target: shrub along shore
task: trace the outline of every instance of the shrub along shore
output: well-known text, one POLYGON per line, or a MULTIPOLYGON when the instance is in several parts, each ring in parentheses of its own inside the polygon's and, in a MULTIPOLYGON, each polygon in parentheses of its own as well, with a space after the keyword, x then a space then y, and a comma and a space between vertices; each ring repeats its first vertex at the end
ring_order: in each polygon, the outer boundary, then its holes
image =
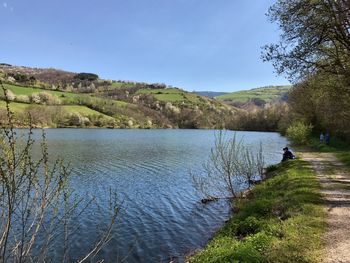
POLYGON ((314 174, 307 162, 297 159, 269 167, 267 179, 255 187, 247 199, 235 200, 235 206, 238 211, 214 237, 205 248, 194 256, 188 259, 191 262, 247 262, 251 263, 258 262, 319 262, 322 257, 322 236, 325 230, 325 213, 323 209, 320 191, 321 187, 314 174))

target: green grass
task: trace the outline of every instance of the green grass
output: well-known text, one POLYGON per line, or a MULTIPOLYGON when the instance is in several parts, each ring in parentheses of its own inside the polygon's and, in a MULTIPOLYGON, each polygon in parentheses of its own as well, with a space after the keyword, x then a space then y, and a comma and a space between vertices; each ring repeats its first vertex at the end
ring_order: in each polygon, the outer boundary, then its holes
POLYGON ((337 157, 350 169, 350 151, 340 151, 336 153, 337 157))
POLYGON ((178 89, 172 88, 168 88, 170 89, 141 89, 137 91, 137 94, 152 94, 157 100, 167 102, 181 102, 186 100, 185 93, 184 91, 178 89))
POLYGON ((59 106, 61 107, 65 110, 70 113, 74 113, 73 112, 81 114, 83 116, 97 115, 101 115, 107 118, 111 118, 111 117, 94 110, 89 108, 85 106, 75 105, 69 105, 65 106, 59 106))
MULTIPOLYGON (((11 102, 10 105, 10 110, 15 113, 21 113, 25 111, 28 107, 29 105, 30 107, 30 104, 22 103, 11 102)), ((0 99, 0 109, 5 109, 6 105, 5 101, 1 101, 0 99)))
POLYGON ((322 207, 320 189, 321 187, 308 163, 297 159, 280 164, 274 167, 274 171, 269 173, 271 177, 253 189, 253 197, 249 200, 242 200, 236 204, 239 210, 208 244, 206 248, 190 259, 190 262, 242 262, 250 263, 279 262, 322 262, 322 237, 325 230, 325 213, 322 207))
POLYGON ((112 82, 110 86, 114 88, 120 88, 124 85, 122 83, 118 82, 112 82))
MULTIPOLYGON (((51 107, 57 107, 61 108, 68 113, 78 113, 82 115, 82 116, 101 115, 107 118, 111 118, 111 117, 94 110, 91 109, 85 106, 77 105, 73 105, 53 106, 40 105, 21 103, 11 102, 10 105, 10 110, 14 112, 15 113, 21 113, 25 112, 28 108, 29 107, 35 107, 42 108, 42 110, 44 110, 51 107)), ((0 109, 5 109, 5 105, 6 105, 4 101, 0 101, 0 109)))
POLYGON ((253 89, 249 90, 235 92, 215 97, 218 100, 222 101, 226 100, 227 101, 229 100, 243 103, 247 102, 252 99, 258 98, 267 101, 265 102, 269 102, 275 99, 277 99, 290 90, 291 86, 269 86, 271 87, 266 87, 253 89))
POLYGON ((311 138, 310 143, 311 146, 314 150, 322 152, 334 152, 339 159, 350 169, 350 144, 342 140, 337 138, 331 137, 330 144, 328 145, 324 143, 320 143, 318 135, 313 135, 315 136, 311 138))
POLYGON ((169 89, 139 89, 137 92, 137 94, 181 94, 185 92, 179 89, 171 88, 167 88, 169 89))
MULTIPOLYGON (((85 100, 87 99, 96 104, 99 103, 114 103, 116 106, 121 107, 125 107, 131 104, 122 101, 112 100, 108 100, 101 98, 92 96, 87 94, 83 94, 67 92, 58 91, 46 90, 38 88, 20 86, 16 85, 4 84, 5 88, 6 88, 10 90, 16 95, 30 95, 34 93, 45 92, 47 92, 61 99, 63 105, 64 104, 78 104, 79 99, 85 100)), ((0 94, 3 94, 2 90, 0 94)))
POLYGON ((193 93, 185 93, 185 98, 193 104, 197 104, 196 105, 207 102, 208 100, 206 98, 198 96, 197 94, 193 93))
POLYGON ((125 88, 134 87, 135 84, 126 82, 113 81, 110 85, 111 87, 116 88, 123 88, 121 87, 125 88))
POLYGON ((171 102, 180 102, 185 100, 185 97, 181 94, 158 94, 154 96, 156 97, 155 98, 160 101, 171 102))
POLYGON ((43 90, 38 88, 24 87, 14 85, 4 84, 5 88, 9 89, 10 90, 16 95, 32 95, 30 94, 37 92, 41 92, 45 90, 43 90))
POLYGON ((60 98, 64 97, 73 98, 81 95, 77 94, 68 92, 55 91, 40 89, 41 88, 25 87, 16 85, 4 84, 5 88, 6 88, 10 90, 16 95, 30 95, 34 93, 45 92, 47 92, 56 96, 60 98))
POLYGON ((87 96, 89 97, 85 97, 89 102, 89 104, 103 104, 107 105, 108 104, 112 104, 118 107, 132 107, 136 105, 122 101, 115 100, 109 99, 105 99, 100 97, 96 97, 85 95, 82 96, 87 96))
POLYGON ((165 89, 141 89, 136 92, 139 94, 150 94, 154 95, 155 98, 160 101, 177 103, 182 102, 192 105, 197 105, 202 104, 208 101, 208 99, 201 97, 194 93, 190 93, 179 89, 173 88, 169 88, 165 89))

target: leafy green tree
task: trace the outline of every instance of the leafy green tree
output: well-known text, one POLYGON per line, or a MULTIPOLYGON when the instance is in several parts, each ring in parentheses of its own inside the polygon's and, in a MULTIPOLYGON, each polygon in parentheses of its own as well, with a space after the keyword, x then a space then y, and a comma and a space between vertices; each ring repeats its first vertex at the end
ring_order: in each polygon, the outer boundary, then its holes
POLYGON ((99 76, 95 74, 91 73, 79 73, 75 75, 74 78, 75 79, 85 81, 83 80, 89 81, 93 81, 97 80, 99 76))
POLYGON ((289 126, 286 133, 287 137, 288 137, 292 140, 294 144, 299 145, 304 145, 308 143, 309 138, 311 134, 312 129, 312 125, 308 125, 303 122, 299 121, 298 121, 289 126))
POLYGON ((317 74, 298 84, 291 91, 289 99, 289 103, 295 119, 301 120, 307 123, 311 123, 315 126, 316 130, 323 131, 328 130, 345 139, 350 139, 350 128, 348 124, 350 121, 350 98, 349 87, 341 76, 322 73, 324 74, 317 74))
POLYGON ((346 0, 278 0, 269 10, 268 14, 272 22, 276 22, 281 30, 280 43, 267 45, 262 57, 266 61, 272 62, 278 74, 285 74, 296 84, 290 94, 288 101, 290 105, 293 119, 296 123, 311 123, 316 130, 327 130, 346 139, 350 140, 350 129, 347 124, 350 120, 350 2, 346 0))
POLYGON ((286 73, 291 80, 299 80, 319 70, 335 74, 349 75, 350 69, 350 4, 348 0, 279 0, 269 9, 268 15, 272 22, 277 22, 282 32, 279 43, 265 46, 263 56, 264 61, 271 61, 279 74, 286 73))

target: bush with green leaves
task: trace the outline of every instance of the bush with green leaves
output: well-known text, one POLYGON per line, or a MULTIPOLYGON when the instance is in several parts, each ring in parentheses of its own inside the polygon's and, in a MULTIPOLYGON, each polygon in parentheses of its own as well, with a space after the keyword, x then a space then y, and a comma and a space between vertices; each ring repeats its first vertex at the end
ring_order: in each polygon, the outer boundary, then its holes
POLYGON ((313 126, 310 124, 305 124, 305 123, 301 121, 296 121, 298 122, 295 122, 287 128, 286 135, 289 139, 291 139, 294 144, 297 145, 304 145, 308 144, 309 138, 310 138, 313 126))

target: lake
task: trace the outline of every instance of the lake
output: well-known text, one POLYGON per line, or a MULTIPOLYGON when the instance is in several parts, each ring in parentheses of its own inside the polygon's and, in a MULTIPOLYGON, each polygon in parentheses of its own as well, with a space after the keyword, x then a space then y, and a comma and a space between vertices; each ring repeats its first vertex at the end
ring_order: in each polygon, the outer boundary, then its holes
MULTIPOLYGON (((102 226, 108 223, 108 206, 109 188, 116 189, 121 206, 121 210, 113 230, 112 238, 99 255, 108 262, 122 261, 129 262, 182 262, 186 254, 205 245, 208 240, 224 223, 230 217, 230 207, 225 201, 213 202, 205 205, 200 202, 202 197, 193 186, 189 170, 198 171, 207 159, 214 142, 214 130, 135 130, 87 129, 46 129, 50 153, 52 158, 62 157, 71 165, 71 183, 76 195, 85 199, 96 198, 90 209, 85 211, 73 224, 79 225, 72 238, 71 260, 76 260, 86 253, 96 238, 96 224, 102 226)), ((257 150, 261 141, 267 165, 277 163, 281 160, 282 149, 289 142, 277 133, 251 132, 237 132, 237 137, 242 139, 257 150)), ((58 261, 62 253, 59 242, 50 255, 58 261)), ((40 133, 37 129, 34 134, 36 138, 40 139, 40 133)))

